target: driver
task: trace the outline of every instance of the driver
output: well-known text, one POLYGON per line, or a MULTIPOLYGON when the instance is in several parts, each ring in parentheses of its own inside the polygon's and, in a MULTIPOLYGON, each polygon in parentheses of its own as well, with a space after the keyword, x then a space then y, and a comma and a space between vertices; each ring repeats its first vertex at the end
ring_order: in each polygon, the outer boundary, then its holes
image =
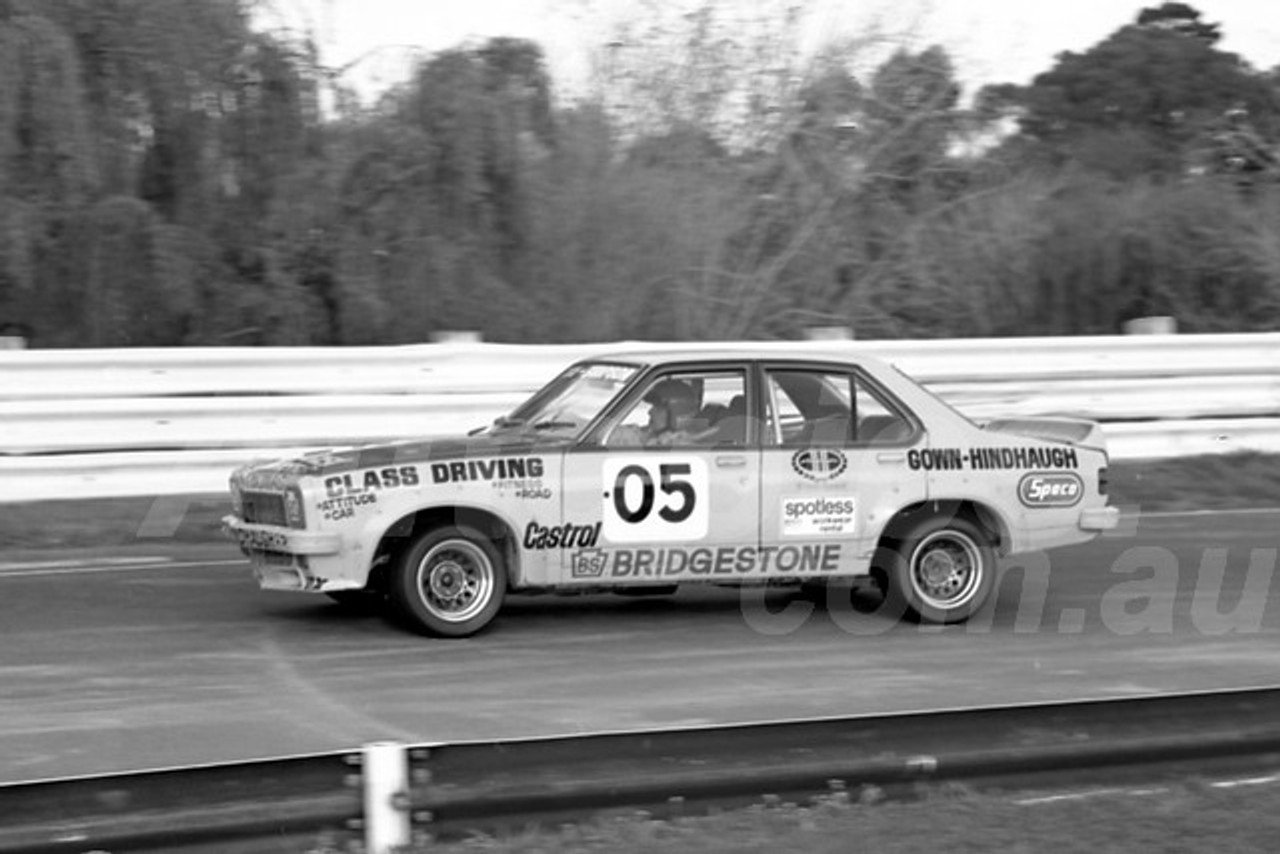
POLYGON ((658 381, 641 399, 650 405, 647 424, 643 427, 622 424, 612 435, 609 444, 629 446, 666 446, 690 444, 704 437, 709 431, 700 431, 693 429, 692 421, 698 410, 697 395, 687 383, 672 378, 658 381))

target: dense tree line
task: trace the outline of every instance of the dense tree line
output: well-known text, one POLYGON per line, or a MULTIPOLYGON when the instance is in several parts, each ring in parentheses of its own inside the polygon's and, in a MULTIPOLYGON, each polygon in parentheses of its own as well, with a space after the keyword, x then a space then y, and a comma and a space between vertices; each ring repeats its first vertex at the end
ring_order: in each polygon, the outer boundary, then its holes
POLYGON ((714 1, 674 23, 625 32, 611 46, 589 97, 559 97, 538 45, 501 38, 436 53, 372 107, 355 107, 309 43, 255 31, 246 0, 0 0, 0 325, 22 325, 42 347, 225 344, 356 344, 424 341, 441 329, 479 329, 489 341, 794 337, 810 325, 849 325, 862 337, 1112 333, 1131 316, 1171 313, 1185 330, 1260 330, 1280 324, 1280 68, 1262 71, 1219 48, 1220 29, 1182 2, 1153 7, 1083 54, 1065 53, 1027 86, 990 86, 966 100, 944 49, 890 49, 868 38, 801 56, 793 19, 730 20, 714 1))

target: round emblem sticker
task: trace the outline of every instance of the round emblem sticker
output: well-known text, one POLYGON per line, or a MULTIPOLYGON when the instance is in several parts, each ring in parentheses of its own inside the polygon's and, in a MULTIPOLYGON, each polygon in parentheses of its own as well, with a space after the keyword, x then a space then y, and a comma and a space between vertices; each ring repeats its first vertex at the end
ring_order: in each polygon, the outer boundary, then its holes
POLYGON ((836 479, 845 472, 848 464, 846 456, 839 449, 816 448, 798 451, 792 458, 792 466, 796 473, 811 481, 824 481, 836 479))

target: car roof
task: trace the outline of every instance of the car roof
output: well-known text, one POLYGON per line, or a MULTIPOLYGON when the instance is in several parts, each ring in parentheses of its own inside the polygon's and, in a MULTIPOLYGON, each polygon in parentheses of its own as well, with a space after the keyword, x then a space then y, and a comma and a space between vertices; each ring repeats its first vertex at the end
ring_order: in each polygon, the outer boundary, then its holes
POLYGON ((719 345, 713 344, 661 349, 640 347, 632 348, 625 347, 600 353, 590 360, 616 360, 655 366, 686 362, 774 360, 804 362, 835 362, 864 365, 885 365, 884 361, 852 347, 846 341, 829 344, 816 344, 812 342, 762 342, 754 345, 719 345))

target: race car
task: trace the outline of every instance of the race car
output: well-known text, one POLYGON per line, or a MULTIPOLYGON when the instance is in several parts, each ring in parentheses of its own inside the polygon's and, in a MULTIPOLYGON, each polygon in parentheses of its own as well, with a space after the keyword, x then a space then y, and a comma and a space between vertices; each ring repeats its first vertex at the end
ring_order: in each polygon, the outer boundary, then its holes
POLYGON ((683 584, 792 585, 813 589, 836 582, 873 587, 904 617, 941 624, 965 621, 988 600, 996 582, 997 556, 1081 543, 1118 524, 1118 511, 1107 503, 1107 454, 1101 429, 1089 420, 1050 418, 975 423, 891 365, 865 355, 762 349, 620 352, 574 363, 511 413, 464 437, 412 441, 314 453, 297 459, 242 467, 230 476, 232 508, 223 525, 249 558, 262 589, 323 592, 338 600, 387 600, 414 630, 441 637, 469 637, 492 622, 508 594, 531 592, 670 593, 683 584))

